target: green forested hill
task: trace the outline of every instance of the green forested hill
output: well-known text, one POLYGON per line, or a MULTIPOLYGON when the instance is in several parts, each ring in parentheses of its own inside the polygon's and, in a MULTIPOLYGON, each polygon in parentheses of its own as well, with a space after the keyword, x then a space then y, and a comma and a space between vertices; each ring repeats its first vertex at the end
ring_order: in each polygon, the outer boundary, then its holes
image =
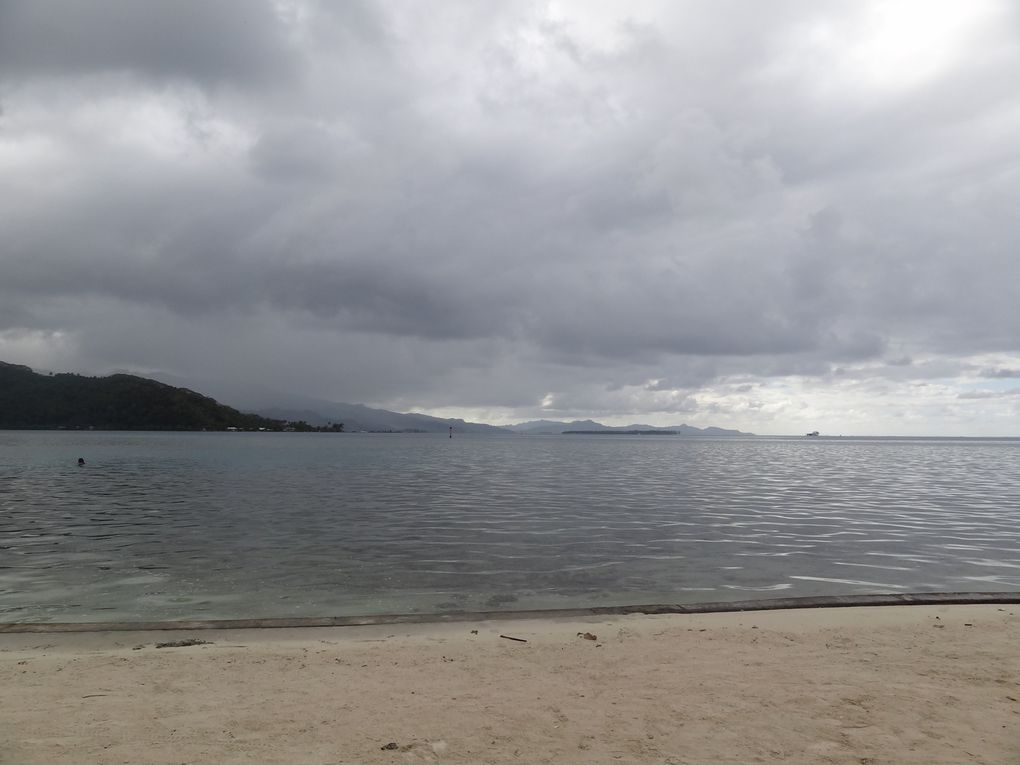
POLYGON ((0 428, 89 428, 122 430, 197 430, 201 429, 224 430, 229 427, 280 429, 282 422, 240 412, 187 389, 174 387, 133 375, 117 374, 106 377, 87 377, 74 374, 39 375, 27 367, 0 362, 0 428))

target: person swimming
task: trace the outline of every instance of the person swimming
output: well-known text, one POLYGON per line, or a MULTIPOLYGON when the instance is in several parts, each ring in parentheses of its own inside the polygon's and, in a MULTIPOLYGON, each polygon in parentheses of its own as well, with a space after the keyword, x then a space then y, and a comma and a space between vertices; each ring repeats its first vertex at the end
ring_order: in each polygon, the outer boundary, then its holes
POLYGON ((80 457, 79 457, 77 461, 78 466, 84 466, 85 462, 84 458, 80 457))

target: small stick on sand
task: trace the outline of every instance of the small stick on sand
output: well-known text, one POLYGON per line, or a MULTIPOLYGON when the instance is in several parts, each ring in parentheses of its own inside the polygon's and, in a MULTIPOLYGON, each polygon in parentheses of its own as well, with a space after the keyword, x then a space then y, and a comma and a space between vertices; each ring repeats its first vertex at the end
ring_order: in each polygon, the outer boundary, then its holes
POLYGON ((518 642, 529 642, 525 639, 519 638, 505 635, 502 634, 498 637, 518 642))

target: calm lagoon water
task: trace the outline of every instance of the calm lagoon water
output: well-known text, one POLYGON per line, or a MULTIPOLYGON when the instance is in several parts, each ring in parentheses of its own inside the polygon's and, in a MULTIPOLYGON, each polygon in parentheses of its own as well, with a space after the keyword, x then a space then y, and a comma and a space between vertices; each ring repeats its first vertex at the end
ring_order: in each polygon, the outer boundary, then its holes
POLYGON ((1020 440, 736 439, 612 436, 467 436, 335 434, 0 432, 0 621, 70 621, 336 615, 491 610, 725 600, 827 594, 945 591, 1020 591, 1020 440))

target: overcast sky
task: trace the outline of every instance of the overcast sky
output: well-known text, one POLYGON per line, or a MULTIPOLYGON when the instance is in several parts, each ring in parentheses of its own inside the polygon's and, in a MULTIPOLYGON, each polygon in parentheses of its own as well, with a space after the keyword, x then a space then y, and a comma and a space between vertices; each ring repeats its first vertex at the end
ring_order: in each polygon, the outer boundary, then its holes
POLYGON ((300 0, 0 0, 0 359, 48 370, 102 373, 119 370, 222 383, 498 423, 538 418, 724 426, 765 433, 1020 435, 1020 4, 1004 0, 549 2, 319 2, 300 0))

